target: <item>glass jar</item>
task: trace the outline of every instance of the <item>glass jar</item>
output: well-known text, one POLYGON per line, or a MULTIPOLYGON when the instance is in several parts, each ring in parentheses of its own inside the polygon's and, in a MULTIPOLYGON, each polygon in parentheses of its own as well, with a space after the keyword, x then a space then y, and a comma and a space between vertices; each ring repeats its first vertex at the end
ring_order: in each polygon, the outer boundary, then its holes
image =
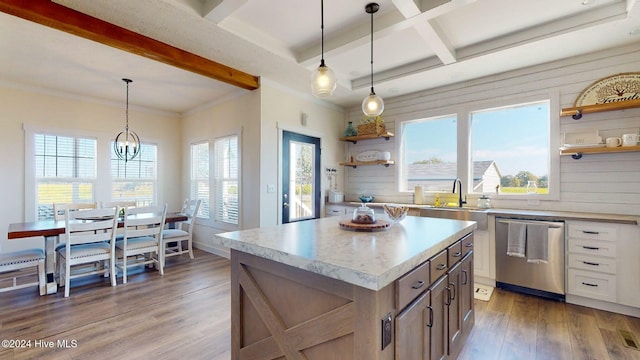
POLYGON ((346 129, 344 133, 344 137, 349 137, 358 135, 357 134, 357 132, 353 125, 351 121, 349 121, 346 129))
POLYGON ((481 195, 478 201, 478 208, 483 209, 489 209, 490 207, 490 198, 486 195, 481 195))
POLYGON ((352 223, 361 224, 376 224, 375 214, 372 208, 368 208, 363 202, 362 206, 355 209, 353 215, 352 219, 352 223))
POLYGON ((537 194, 537 186, 535 181, 528 180, 526 188, 526 193, 529 194, 537 194))

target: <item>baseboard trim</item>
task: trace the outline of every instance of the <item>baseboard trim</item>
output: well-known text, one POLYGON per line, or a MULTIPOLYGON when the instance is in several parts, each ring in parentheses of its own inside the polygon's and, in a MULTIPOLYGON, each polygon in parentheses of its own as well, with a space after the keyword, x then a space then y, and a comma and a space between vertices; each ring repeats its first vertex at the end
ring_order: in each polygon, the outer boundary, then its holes
POLYGON ((566 294, 565 301, 567 303, 584 306, 626 315, 640 318, 640 308, 597 300, 574 295, 566 294))
POLYGON ((193 242, 193 247, 204 251, 210 253, 229 259, 230 259, 230 252, 229 248, 226 248, 222 249, 218 247, 200 243, 193 242))

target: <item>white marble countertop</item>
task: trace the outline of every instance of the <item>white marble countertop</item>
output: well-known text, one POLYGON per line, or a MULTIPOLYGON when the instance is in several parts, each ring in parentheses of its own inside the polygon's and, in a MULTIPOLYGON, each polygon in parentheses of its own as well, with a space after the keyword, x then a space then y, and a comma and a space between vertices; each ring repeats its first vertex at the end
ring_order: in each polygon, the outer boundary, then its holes
POLYGON ((418 265, 476 228, 476 222, 408 216, 403 220, 384 230, 371 232, 346 230, 339 227, 340 217, 330 217, 275 226, 215 234, 213 239, 232 249, 254 255, 373 290, 380 290, 418 265))

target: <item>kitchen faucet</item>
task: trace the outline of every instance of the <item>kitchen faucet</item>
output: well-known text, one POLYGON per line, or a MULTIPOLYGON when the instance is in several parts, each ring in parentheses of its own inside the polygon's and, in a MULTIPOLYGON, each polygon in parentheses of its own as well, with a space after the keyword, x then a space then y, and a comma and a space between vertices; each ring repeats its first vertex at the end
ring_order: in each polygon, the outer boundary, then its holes
POLYGON ((452 193, 454 193, 455 195, 456 189, 456 184, 458 184, 459 194, 458 205, 461 209, 464 203, 465 205, 466 203, 466 197, 465 195, 465 200, 463 200, 462 195, 462 183, 460 178, 456 178, 454 181, 452 193))

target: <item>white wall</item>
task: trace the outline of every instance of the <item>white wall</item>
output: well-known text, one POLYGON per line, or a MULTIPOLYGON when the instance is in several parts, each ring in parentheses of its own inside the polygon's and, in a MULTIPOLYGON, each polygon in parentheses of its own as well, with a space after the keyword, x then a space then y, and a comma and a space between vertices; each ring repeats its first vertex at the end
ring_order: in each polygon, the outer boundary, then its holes
MULTIPOLYGON (((214 139, 236 133, 240 134, 241 167, 240 208, 240 227, 250 228, 259 226, 260 217, 259 208, 259 189, 260 149, 258 145, 260 141, 260 91, 255 91, 242 94, 228 100, 197 111, 185 114, 183 121, 182 169, 181 173, 183 198, 189 197, 190 189, 190 144, 207 140, 211 145, 214 139)), ((213 221, 197 220, 194 232, 194 240, 195 246, 224 256, 229 250, 219 246, 213 242, 213 234, 228 230, 216 228, 213 221)))
MULTIPOLYGON (((105 143, 112 139, 124 129, 125 113, 123 104, 107 104, 22 89, 12 88, 0 85, 0 153, 4 158, 0 165, 0 250, 10 251, 29 246, 37 246, 34 242, 18 240, 7 240, 7 230, 10 223, 25 222, 25 184, 24 173, 25 155, 24 126, 39 128, 53 128, 72 131, 89 132, 105 143)), ((176 168, 180 163, 180 141, 181 125, 177 115, 143 110, 130 106, 130 128, 138 133, 143 141, 149 141, 158 144, 158 186, 158 203, 168 203, 171 210, 178 209, 181 203, 182 194, 176 190, 180 188, 180 176, 176 168)), ((109 199, 96 198, 99 201, 109 199)))
MULTIPOLYGON (((216 137, 228 135, 230 131, 242 128, 241 146, 242 172, 241 203, 241 229, 279 224, 280 204, 280 134, 283 129, 321 138, 322 155, 323 189, 328 188, 328 180, 324 174, 324 167, 336 167, 343 156, 343 145, 338 141, 344 119, 344 110, 301 94, 294 93, 262 78, 260 89, 185 115, 183 121, 183 160, 182 192, 188 198, 189 190, 189 144, 205 140, 212 140, 216 137), (271 193, 267 192, 268 184, 273 184, 278 191, 271 193), (307 114, 307 122, 305 126, 301 122, 301 113, 307 114)), ((194 235, 194 241, 197 247, 225 256, 229 250, 213 242, 213 234, 228 230, 216 228, 214 224, 198 220, 194 235)))
MULTIPOLYGON (((624 47, 550 63, 391 99, 385 99, 385 111, 382 116, 392 132, 397 119, 410 119, 413 113, 439 115, 442 110, 498 100, 544 94, 551 95, 552 113, 559 114, 561 108, 571 107, 581 91, 597 80, 623 72, 636 72, 640 70, 640 43, 624 47)), ((579 160, 574 160, 569 156, 560 156, 560 200, 540 201, 538 206, 524 200, 492 199, 492 207, 522 209, 591 212, 640 215, 640 152, 588 155, 579 160)), ((397 167, 383 168, 376 166, 348 169, 346 179, 346 193, 348 199, 355 200, 358 190, 368 189, 385 201, 411 201, 411 194, 397 192, 397 167)), ((570 117, 560 117, 560 133, 590 128, 617 133, 627 132, 640 127, 640 108, 583 115, 582 120, 574 120, 570 117)), ((397 137, 387 142, 380 140, 350 146, 348 152, 354 154, 367 149, 392 151, 392 159, 396 159, 397 137)), ((359 107, 348 110, 348 118, 355 123, 362 115, 359 107)), ((557 145, 550 150, 557 154, 557 145)))
MULTIPOLYGON (((321 158, 322 188, 325 194, 329 186, 329 180, 324 172, 325 168, 330 167, 336 168, 342 173, 342 169, 338 165, 344 158, 344 146, 338 139, 344 130, 344 110, 314 98, 309 94, 302 94, 294 93, 276 84, 262 80, 261 85, 261 131, 260 192, 260 226, 269 226, 281 223, 281 177, 279 173, 281 169, 280 152, 281 135, 283 130, 321 138, 321 158), (268 184, 274 184, 278 190, 276 193, 266 193, 268 184), (301 113, 307 114, 306 126, 301 123, 301 113)), ((322 199, 321 212, 324 213, 324 199, 322 199)))

